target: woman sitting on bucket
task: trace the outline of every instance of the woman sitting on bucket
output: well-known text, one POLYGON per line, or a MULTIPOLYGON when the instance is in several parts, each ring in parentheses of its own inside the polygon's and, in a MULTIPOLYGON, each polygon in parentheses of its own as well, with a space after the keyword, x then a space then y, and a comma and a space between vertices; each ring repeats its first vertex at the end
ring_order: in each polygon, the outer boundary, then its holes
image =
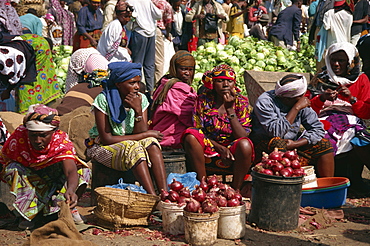
POLYGON ((90 141, 87 141, 88 148, 87 155, 98 162, 110 168, 121 171, 126 171, 132 169, 135 177, 149 194, 156 194, 151 177, 152 173, 157 185, 158 190, 164 189, 167 190, 166 177, 161 149, 159 142, 163 136, 159 131, 152 130, 148 130, 148 123, 147 110, 149 103, 145 95, 139 92, 141 77, 141 64, 125 62, 114 62, 107 65, 110 72, 110 76, 108 80, 103 83, 103 91, 95 99, 93 104, 96 124, 90 131, 90 141))

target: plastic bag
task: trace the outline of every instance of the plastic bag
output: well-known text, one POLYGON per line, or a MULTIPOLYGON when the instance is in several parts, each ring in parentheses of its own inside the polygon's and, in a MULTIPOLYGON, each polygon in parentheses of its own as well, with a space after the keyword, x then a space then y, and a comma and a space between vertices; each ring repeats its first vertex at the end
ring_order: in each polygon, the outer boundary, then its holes
POLYGON ((196 175, 198 175, 194 172, 187 172, 189 173, 182 174, 174 173, 170 173, 167 178, 167 182, 168 184, 172 183, 172 180, 175 179, 183 184, 184 187, 188 187, 190 191, 192 191, 196 188, 194 188, 195 185, 199 185, 201 183, 196 179, 196 175))
POLYGON ((118 184, 112 185, 107 185, 104 187, 116 188, 120 189, 129 190, 136 192, 138 192, 142 193, 147 194, 147 192, 141 185, 140 187, 138 186, 137 185, 124 183, 122 178, 121 177, 118 181, 118 184))

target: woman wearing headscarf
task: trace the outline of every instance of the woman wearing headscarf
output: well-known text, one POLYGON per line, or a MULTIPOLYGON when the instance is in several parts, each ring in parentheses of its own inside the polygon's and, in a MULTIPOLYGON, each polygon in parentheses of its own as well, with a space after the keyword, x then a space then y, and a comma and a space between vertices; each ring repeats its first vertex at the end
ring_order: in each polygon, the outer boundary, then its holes
POLYGON ((58 129, 60 119, 56 110, 45 106, 37 104, 30 106, 28 113, 24 118, 23 125, 19 126, 12 134, 5 143, 1 151, 0 162, 3 166, 1 174, 1 179, 9 185, 10 191, 15 197, 15 201, 13 205, 21 217, 19 225, 19 229, 29 229, 33 228, 38 218, 42 215, 46 216, 58 212, 60 208, 58 207, 57 202, 64 201, 69 204, 76 223, 83 223, 77 211, 74 207, 77 205, 78 195, 82 194, 90 178, 90 171, 85 164, 79 161, 75 154, 75 150, 73 144, 69 139, 67 134, 58 129))
POLYGON ((334 145, 336 154, 344 153, 352 149, 350 141, 354 136, 356 125, 362 128, 365 126, 360 119, 370 119, 370 106, 369 102, 370 96, 370 85, 369 80, 366 74, 360 72, 360 63, 358 51, 355 46, 347 42, 332 44, 328 49, 325 59, 326 69, 315 77, 311 82, 308 88, 311 101, 311 106, 317 113, 321 119, 325 120, 331 124, 329 137, 334 145), (347 125, 346 129, 341 128, 343 125, 347 125))
MULTIPOLYGON (((361 147, 362 143, 356 140, 356 134, 361 133, 366 127, 364 123, 361 119, 370 119, 370 83, 366 74, 360 72, 360 61, 358 52, 355 46, 347 42, 332 44, 328 49, 325 59, 326 68, 313 79, 308 88, 308 95, 311 100, 311 107, 314 109, 326 126, 326 138, 330 139, 336 155, 349 152, 354 148, 356 152, 365 149, 367 153, 369 145, 361 147)), ((369 165, 368 157, 361 162, 355 163, 356 165, 352 165, 352 171, 354 175, 351 179, 352 186, 354 187, 361 176, 363 164, 369 165)), ((367 155, 361 154, 357 155, 364 157, 367 155)))
POLYGON ((153 97, 152 122, 149 128, 150 129, 159 131, 164 135, 162 141, 160 142, 162 147, 181 148, 181 135, 187 128, 193 126, 192 119, 194 111, 194 105, 197 97, 197 93, 191 86, 194 77, 195 59, 189 52, 181 50, 177 52, 172 58, 170 62, 169 74, 162 77, 160 81, 158 81, 153 97))
POLYGON ((59 115, 64 115, 82 106, 86 106, 91 107, 95 99, 103 89, 102 86, 102 81, 106 79, 109 75, 108 70, 108 62, 95 48, 87 48, 83 49, 80 49, 73 53, 71 57, 67 73, 66 88, 66 93, 57 108, 59 115))
POLYGON ((206 88, 198 97, 195 107, 196 111, 194 116, 195 128, 188 128, 183 135, 183 143, 188 162, 197 173, 197 179, 201 180, 206 175, 206 171, 229 174, 233 174, 233 179, 231 186, 235 189, 240 189, 245 176, 248 172, 254 157, 253 145, 251 141, 248 137, 251 130, 250 117, 251 108, 249 104, 248 99, 240 94, 240 90, 236 86, 236 75, 233 69, 227 65, 223 64, 217 66, 210 72, 206 72, 203 77, 203 81, 206 88), (216 156, 222 159, 213 163, 209 163, 211 158, 216 156))
POLYGON ((90 73, 94 70, 108 70, 108 60, 99 53, 99 51, 94 48, 84 48, 76 51, 72 54, 69 64, 66 79, 66 86, 65 90, 67 92, 73 87, 83 80, 83 78, 86 73, 90 73))
POLYGON ((121 171, 126 171, 132 169, 135 177, 149 194, 155 194, 153 183, 151 177, 151 173, 155 180, 158 190, 167 189, 166 178, 163 159, 159 142, 163 136, 159 131, 148 130, 148 124, 147 109, 149 105, 146 96, 139 92, 139 84, 141 80, 141 64, 125 62, 114 62, 109 64, 110 76, 108 80, 103 83, 103 91, 95 99, 93 104, 96 124, 90 131, 90 139, 86 141, 87 148, 87 156, 100 163, 110 168, 121 171))
POLYGON ((257 99, 252 116, 252 131, 251 138, 256 146, 255 151, 258 156, 256 160, 259 161, 263 151, 269 153, 276 148, 282 151, 297 149, 301 164, 303 166, 309 163, 316 166, 317 172, 320 177, 332 177, 334 174, 334 161, 333 148, 328 140, 324 138, 325 132, 322 124, 318 119, 317 115, 314 110, 310 107, 310 101, 305 95, 307 88, 307 82, 304 76, 297 74, 290 74, 285 76, 276 83, 275 90, 265 92, 257 99), (301 134, 301 124, 305 128, 301 134))
POLYGON ((63 39, 62 44, 65 45, 73 45, 73 36, 76 30, 75 22, 73 13, 69 11, 62 7, 59 0, 51 0, 50 2, 50 6, 49 13, 53 15, 57 24, 62 27, 63 31, 63 39))

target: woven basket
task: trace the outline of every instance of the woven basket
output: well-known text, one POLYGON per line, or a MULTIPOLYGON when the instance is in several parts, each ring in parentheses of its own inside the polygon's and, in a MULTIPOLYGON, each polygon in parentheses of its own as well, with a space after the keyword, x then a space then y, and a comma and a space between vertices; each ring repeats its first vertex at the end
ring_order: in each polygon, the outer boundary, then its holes
POLYGON ((150 215, 155 208, 159 200, 159 197, 153 195, 130 191, 131 190, 126 190, 104 187, 95 188, 95 192, 97 197, 97 205, 94 211, 95 214, 98 218, 98 223, 105 227, 117 229, 127 226, 144 225, 148 225, 148 219, 150 215))

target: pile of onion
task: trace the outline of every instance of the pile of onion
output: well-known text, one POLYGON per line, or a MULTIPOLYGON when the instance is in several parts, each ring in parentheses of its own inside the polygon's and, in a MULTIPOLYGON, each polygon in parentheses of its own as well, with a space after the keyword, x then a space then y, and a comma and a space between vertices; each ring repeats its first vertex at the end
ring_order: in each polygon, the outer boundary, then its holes
POLYGON ((216 175, 212 175, 214 176, 209 176, 206 180, 203 176, 199 186, 195 186, 195 190, 190 194, 189 189, 185 187, 179 182, 174 179, 170 185, 169 183, 170 191, 161 190, 161 200, 165 202, 170 203, 178 204, 179 207, 185 205, 184 210, 189 212, 198 213, 214 213, 218 211, 220 207, 235 207, 244 204, 242 201, 242 197, 238 191, 236 191, 228 185, 218 181, 216 175))
POLYGON ((269 154, 263 153, 262 159, 260 163, 256 164, 256 165, 253 169, 254 171, 268 175, 280 176, 287 177, 295 177, 304 176, 305 174, 304 170, 301 166, 299 161, 299 157, 296 150, 291 150, 284 152, 279 151, 276 147, 275 150, 269 154))

